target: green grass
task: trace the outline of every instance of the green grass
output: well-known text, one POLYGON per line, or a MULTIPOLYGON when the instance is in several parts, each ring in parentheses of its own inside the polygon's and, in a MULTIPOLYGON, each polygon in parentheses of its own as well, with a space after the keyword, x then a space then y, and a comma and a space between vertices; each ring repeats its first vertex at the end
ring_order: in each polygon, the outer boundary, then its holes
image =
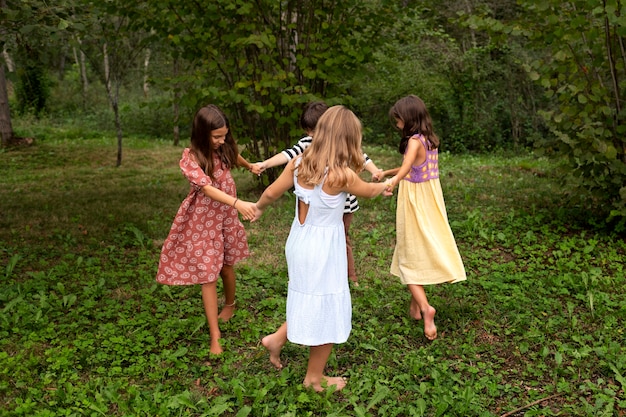
MULTIPOLYGON (((258 340, 284 321, 287 274, 283 250, 293 214, 293 200, 287 194, 256 223, 246 225, 253 256, 238 266, 237 314, 222 327, 224 354, 218 358, 209 355, 209 339, 198 287, 168 287, 154 283, 160 245, 188 188, 177 167, 182 149, 165 142, 125 138, 123 166, 115 169, 115 138, 87 135, 61 141, 53 129, 32 147, 0 150, 0 416, 502 416, 622 416, 626 414, 626 295, 626 244, 622 236, 587 226, 594 213, 589 207, 574 206, 560 174, 562 161, 527 155, 441 155, 442 180, 449 217, 469 277, 465 283, 427 287, 430 302, 437 308, 438 340, 427 342, 421 326, 408 318, 409 293, 389 272, 395 232, 395 198, 362 200, 351 229, 361 286, 353 289, 353 331, 347 343, 334 347, 327 373, 350 378, 343 392, 316 394, 302 387, 308 349, 288 343, 283 352, 285 368, 276 372, 258 340)), ((235 172, 240 198, 255 200, 261 191, 255 178, 242 171, 235 172)), ((365 146, 368 153, 383 169, 397 165, 400 157, 392 150, 365 146)))

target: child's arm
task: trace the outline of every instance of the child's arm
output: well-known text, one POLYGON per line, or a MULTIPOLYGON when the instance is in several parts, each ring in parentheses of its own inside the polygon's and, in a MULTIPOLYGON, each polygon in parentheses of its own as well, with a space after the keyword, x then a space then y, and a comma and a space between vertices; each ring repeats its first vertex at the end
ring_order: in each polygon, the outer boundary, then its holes
POLYGON ((292 159, 287 165, 279 177, 271 184, 267 187, 255 205, 256 211, 254 216, 250 221, 255 221, 259 219, 265 209, 279 198, 287 191, 294 186, 293 172, 294 162, 292 159))
MULTIPOLYGON (((372 198, 386 192, 389 186, 389 183, 382 183, 364 182, 353 170, 348 170, 348 184, 337 191, 346 191, 358 197, 372 198)), ((386 197, 392 194, 385 193, 386 197)), ((329 189, 331 195, 333 190, 329 189)))
POLYGON ((400 169, 400 167, 396 167, 398 168, 394 168, 382 171, 382 172, 378 180, 379 181, 383 179, 388 176, 392 176, 396 174, 400 169))
POLYGON ((286 164, 290 160, 281 152, 264 161, 253 163, 254 169, 258 171, 257 175, 258 175, 267 169, 286 164))
POLYGON ((244 201, 230 195, 216 188, 213 185, 209 184, 201 188, 202 192, 208 197, 221 203, 229 205, 237 209, 240 214, 242 215, 245 220, 251 220, 254 218, 255 210, 255 204, 250 202, 244 201))
POLYGON ((424 159, 426 151, 419 139, 415 138, 409 139, 402 164, 398 169, 394 176, 390 180, 390 185, 391 189, 397 185, 400 180, 406 176, 409 172, 412 166, 416 160, 424 159))
POLYGON ((371 173, 372 177, 372 181, 376 181, 376 182, 380 181, 383 178, 382 173, 383 175, 383 170, 377 167, 375 163, 365 154, 364 153, 365 161, 365 165, 364 167, 367 171, 371 173))
POLYGON ((247 161, 241 154, 237 154, 237 166, 243 167, 247 169, 249 171, 255 174, 259 175, 260 173, 261 172, 256 172, 256 167, 252 164, 247 161))
POLYGON ((260 170, 259 174, 268 168, 272 168, 281 165, 285 164, 297 156, 302 154, 307 147, 311 144, 312 140, 308 131, 309 136, 305 137, 301 139, 294 145, 290 148, 286 149, 279 153, 264 161, 255 163, 255 168, 260 170))

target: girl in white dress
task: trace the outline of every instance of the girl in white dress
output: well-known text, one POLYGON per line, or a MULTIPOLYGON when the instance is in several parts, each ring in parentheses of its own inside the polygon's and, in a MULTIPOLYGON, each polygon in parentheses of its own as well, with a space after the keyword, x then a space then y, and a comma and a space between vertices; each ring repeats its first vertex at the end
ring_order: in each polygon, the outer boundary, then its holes
POLYGON ((351 301, 348 282, 343 212, 347 192, 363 198, 372 198, 386 191, 389 184, 364 182, 357 174, 363 169, 364 158, 361 148, 362 130, 360 121, 351 111, 342 106, 334 106, 327 110, 318 121, 314 134, 315 139, 302 156, 290 161, 278 179, 267 188, 256 204, 257 214, 252 221, 257 220, 268 205, 280 198, 285 192, 294 187, 296 196, 295 216, 285 248, 289 278, 287 302, 287 321, 274 333, 263 338, 262 343, 269 350, 271 363, 280 368, 280 352, 287 340, 310 347, 309 362, 303 384, 318 391, 331 386, 340 391, 347 383, 342 377, 328 377, 322 374, 334 343, 345 343, 351 331, 351 301))

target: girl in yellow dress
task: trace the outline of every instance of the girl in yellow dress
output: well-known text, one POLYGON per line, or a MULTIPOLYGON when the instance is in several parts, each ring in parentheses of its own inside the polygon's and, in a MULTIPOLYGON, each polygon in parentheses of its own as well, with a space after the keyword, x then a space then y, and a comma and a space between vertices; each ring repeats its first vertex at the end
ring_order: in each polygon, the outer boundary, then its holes
POLYGON ((439 139, 433 130, 431 118, 422 100, 416 96, 410 95, 397 101, 390 110, 390 116, 402 134, 399 150, 404 159, 400 167, 383 172, 383 177, 391 174, 390 188, 398 186, 396 225, 397 238, 390 272, 401 279, 402 284, 406 285, 411 294, 410 315, 417 320, 424 319, 424 335, 430 340, 437 338, 437 330, 434 319, 436 311, 429 303, 423 286, 448 282, 452 283, 467 280, 462 260, 449 225, 441 186, 439 181, 438 156, 439 139))

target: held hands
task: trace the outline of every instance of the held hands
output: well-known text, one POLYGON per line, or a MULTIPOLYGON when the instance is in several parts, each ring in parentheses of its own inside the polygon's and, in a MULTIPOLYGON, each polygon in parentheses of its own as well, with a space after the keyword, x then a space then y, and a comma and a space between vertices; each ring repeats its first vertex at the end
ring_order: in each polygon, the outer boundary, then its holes
POLYGON ((391 178, 386 180, 385 183, 386 187, 384 191, 383 192, 383 196, 388 196, 386 197, 393 195, 393 190, 396 184, 395 182, 396 178, 397 177, 393 177, 391 178))
POLYGON ((251 163, 250 171, 258 176, 260 176, 263 171, 265 171, 266 168, 264 162, 257 162, 252 164, 251 163))
MULTIPOLYGON (((382 181, 385 177, 389 176, 393 176, 397 173, 398 169, 399 168, 395 168, 393 169, 385 170, 381 170, 380 174, 377 178, 378 182, 382 181)), ((397 182, 397 179, 395 179, 395 181, 394 186, 397 182)))
POLYGON ((259 169, 259 166, 256 164, 251 164, 249 171, 254 174, 258 176, 262 173, 262 169, 259 169))
POLYGON ((259 209, 257 205, 255 203, 255 213, 254 217, 249 221, 253 222, 257 221, 261 216, 263 214, 263 210, 259 209))
POLYGON ((384 173, 382 169, 378 169, 378 170, 372 173, 372 182, 380 182, 384 177, 384 173))
POLYGON ((234 206, 242 216, 244 220, 254 220, 256 213, 256 204, 247 201, 237 200, 234 205, 234 206))

